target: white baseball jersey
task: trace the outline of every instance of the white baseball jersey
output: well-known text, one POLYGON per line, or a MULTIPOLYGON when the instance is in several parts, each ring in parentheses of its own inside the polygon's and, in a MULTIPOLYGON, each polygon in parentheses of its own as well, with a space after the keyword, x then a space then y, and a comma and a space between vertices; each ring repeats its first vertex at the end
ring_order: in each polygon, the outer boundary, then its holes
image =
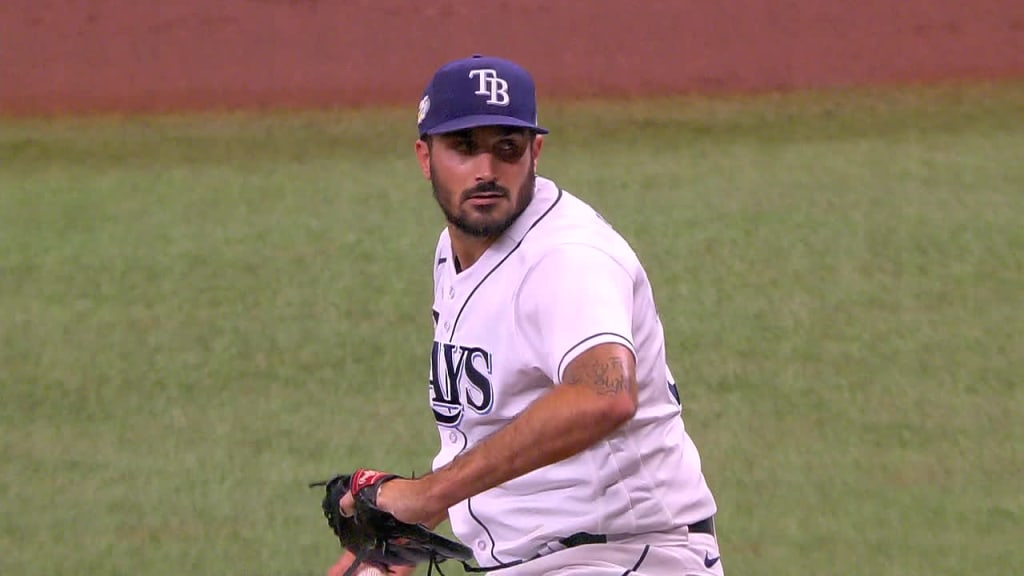
POLYGON ((435 471, 510 422, 535 400, 560 383, 566 366, 583 351, 599 343, 614 342, 628 346, 636 355, 639 406, 634 418, 613 434, 573 457, 534 471, 455 505, 449 511, 452 528, 459 539, 472 548, 481 567, 512 562, 561 549, 558 540, 580 532, 610 536, 677 534, 682 527, 713 515, 717 506, 702 474, 698 452, 684 429, 674 382, 666 363, 663 331, 646 273, 629 245, 591 207, 546 179, 538 177, 533 201, 516 221, 471 267, 457 274, 447 229, 441 234, 436 251, 434 275, 435 332, 431 362, 430 397, 442 444, 433 464, 435 471))

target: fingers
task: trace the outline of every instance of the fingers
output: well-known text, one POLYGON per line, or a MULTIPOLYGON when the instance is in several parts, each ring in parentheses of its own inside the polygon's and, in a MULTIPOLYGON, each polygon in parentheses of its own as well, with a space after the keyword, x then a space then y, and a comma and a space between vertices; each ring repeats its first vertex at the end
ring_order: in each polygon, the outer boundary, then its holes
POLYGON ((347 570, 348 570, 355 558, 351 552, 345 551, 340 557, 337 562, 328 569, 326 576, 343 576, 347 570))
POLYGON ((355 502, 351 492, 345 492, 341 499, 339 501, 339 508, 343 516, 350 517, 354 515, 355 507, 355 502))

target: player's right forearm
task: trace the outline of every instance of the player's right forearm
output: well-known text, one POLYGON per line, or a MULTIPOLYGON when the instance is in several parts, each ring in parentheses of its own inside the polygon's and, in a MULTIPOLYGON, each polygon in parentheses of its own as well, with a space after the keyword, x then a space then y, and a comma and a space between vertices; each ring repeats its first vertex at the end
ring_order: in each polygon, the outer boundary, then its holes
POLYGON ((446 509, 445 511, 432 518, 423 524, 432 530, 436 529, 439 525, 448 520, 448 513, 446 509))

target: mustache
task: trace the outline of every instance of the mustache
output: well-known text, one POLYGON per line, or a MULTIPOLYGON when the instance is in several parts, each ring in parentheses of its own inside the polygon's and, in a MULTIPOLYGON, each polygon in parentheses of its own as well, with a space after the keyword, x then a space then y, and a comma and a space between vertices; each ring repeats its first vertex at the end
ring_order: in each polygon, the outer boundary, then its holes
POLYGON ((461 201, 465 201, 479 195, 497 193, 507 197, 510 195, 510 191, 506 188, 493 181, 486 182, 482 182, 473 187, 466 190, 462 193, 461 201))

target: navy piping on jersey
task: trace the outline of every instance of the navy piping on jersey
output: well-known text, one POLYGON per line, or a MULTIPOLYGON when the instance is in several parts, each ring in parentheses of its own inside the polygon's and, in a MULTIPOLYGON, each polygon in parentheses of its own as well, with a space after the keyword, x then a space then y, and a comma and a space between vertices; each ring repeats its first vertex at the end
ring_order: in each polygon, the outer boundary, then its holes
MULTIPOLYGON (((558 204, 563 196, 563 190, 559 189, 558 195, 550 207, 533 222, 517 243, 475 286, 464 301, 453 323, 449 333, 448 342, 452 342, 458 323, 468 303, 479 288, 522 244, 528 235, 558 204)), ((471 504, 472 498, 467 498, 467 507, 471 516, 484 530, 491 542, 490 553, 496 562, 502 563, 496 556, 495 551, 496 543, 488 527, 472 513, 471 504)), ((467 442, 459 453, 463 452, 468 444, 468 438, 467 442)))
POLYGON ((631 572, 635 572, 641 565, 645 559, 651 546, 646 544, 640 557, 636 563, 631 569, 627 569, 621 576, 628 576, 631 572))
POLYGON ((495 550, 495 540, 489 529, 475 514, 472 509, 471 498, 467 500, 467 509, 470 515, 484 530, 491 542, 490 553, 491 558, 501 566, 503 564, 501 560, 496 557, 495 550))
POLYGON ((567 356, 583 344, 592 339, 602 336, 609 335, 616 336, 629 344, 629 346, 635 350, 634 343, 628 338, 620 334, 612 332, 601 332, 589 336, 578 342, 567 351, 560 360, 555 374, 556 378, 562 373, 562 366, 567 356))

